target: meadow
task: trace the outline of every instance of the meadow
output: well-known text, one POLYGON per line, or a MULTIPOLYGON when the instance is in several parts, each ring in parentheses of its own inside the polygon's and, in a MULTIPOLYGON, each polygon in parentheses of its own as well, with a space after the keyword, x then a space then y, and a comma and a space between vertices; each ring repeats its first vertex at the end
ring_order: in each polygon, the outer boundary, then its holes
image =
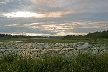
POLYGON ((108 41, 105 39, 104 41, 103 39, 99 40, 94 40, 96 41, 90 40, 85 39, 81 40, 82 39, 78 40, 54 39, 26 39, 28 40, 18 41, 10 41, 12 40, 5 41, 0 42, 0 72, 107 72, 108 70, 108 41))

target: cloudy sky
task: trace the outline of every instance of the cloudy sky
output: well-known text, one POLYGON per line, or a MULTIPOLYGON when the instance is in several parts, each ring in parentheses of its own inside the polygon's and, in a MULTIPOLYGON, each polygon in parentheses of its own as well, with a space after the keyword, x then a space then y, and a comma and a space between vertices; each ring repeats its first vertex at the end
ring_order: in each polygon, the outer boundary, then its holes
POLYGON ((89 32, 101 31, 106 30, 108 29, 108 0, 0 0, 0 33, 15 34, 33 35, 50 35, 55 36, 55 35, 59 36, 66 35, 73 35, 73 34, 77 35, 81 34, 83 35, 88 33, 89 32))

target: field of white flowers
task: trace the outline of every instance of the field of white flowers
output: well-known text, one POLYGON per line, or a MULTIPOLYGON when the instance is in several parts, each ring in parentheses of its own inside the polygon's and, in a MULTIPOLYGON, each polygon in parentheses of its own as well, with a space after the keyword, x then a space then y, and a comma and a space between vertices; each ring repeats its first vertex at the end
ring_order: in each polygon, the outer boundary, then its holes
POLYGON ((107 52, 108 52, 108 44, 106 43, 92 43, 94 42, 89 43, 85 42, 87 43, 83 42, 71 43, 36 43, 38 42, 32 43, 26 43, 19 41, 11 41, 9 42, 0 42, 0 57, 10 54, 17 55, 23 57, 34 57, 32 58, 37 57, 42 57, 43 55, 47 55, 52 56, 57 54, 62 55, 64 55, 68 57, 76 55, 80 53, 86 53, 84 52, 95 54, 101 54, 107 52))

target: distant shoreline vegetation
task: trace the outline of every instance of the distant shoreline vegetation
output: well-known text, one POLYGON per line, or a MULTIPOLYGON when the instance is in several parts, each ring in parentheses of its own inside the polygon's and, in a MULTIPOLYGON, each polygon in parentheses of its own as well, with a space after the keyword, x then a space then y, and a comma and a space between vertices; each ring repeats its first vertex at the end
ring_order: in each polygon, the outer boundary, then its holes
POLYGON ((4 34, 0 34, 0 39, 4 39, 15 38, 108 38, 108 29, 106 32, 105 30, 103 31, 97 32, 99 31, 92 33, 89 32, 87 35, 73 35, 59 36, 30 36, 22 35, 18 35, 4 34))

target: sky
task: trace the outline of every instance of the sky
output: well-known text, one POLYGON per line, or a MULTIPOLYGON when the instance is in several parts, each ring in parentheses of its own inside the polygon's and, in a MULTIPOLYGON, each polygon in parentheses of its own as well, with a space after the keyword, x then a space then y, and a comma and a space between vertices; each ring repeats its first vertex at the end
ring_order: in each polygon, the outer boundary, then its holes
POLYGON ((5 34, 20 35, 43 36, 56 36, 73 35, 84 35, 90 32, 93 32, 107 30, 108 28, 108 0, 0 0, 0 33, 5 34))

